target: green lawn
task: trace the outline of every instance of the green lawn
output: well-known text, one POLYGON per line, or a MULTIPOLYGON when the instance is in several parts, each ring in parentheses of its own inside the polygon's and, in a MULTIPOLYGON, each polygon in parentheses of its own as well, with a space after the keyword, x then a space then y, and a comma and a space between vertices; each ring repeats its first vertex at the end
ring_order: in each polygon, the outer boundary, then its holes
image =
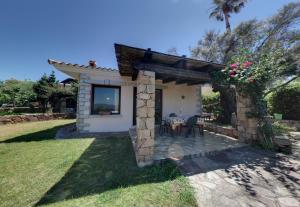
POLYGON ((69 120, 56 120, 52 121, 36 122, 13 125, 0 126, 0 206, 107 206, 197 206, 193 195, 193 191, 187 181, 171 163, 166 163, 162 166, 154 166, 140 169, 136 165, 129 137, 119 138, 114 137, 102 139, 87 138, 83 139, 53 140, 56 131, 60 126, 74 122, 69 120))

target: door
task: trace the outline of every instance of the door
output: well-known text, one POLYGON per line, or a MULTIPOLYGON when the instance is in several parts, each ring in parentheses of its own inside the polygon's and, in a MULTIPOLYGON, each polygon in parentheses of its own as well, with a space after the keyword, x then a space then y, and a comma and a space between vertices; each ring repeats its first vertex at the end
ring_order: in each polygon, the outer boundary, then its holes
POLYGON ((162 120, 162 89, 156 89, 155 92, 155 124, 160 124, 162 120))
MULTIPOLYGON (((162 89, 156 89, 155 92, 155 124, 160 124, 162 119, 162 89)), ((137 89, 135 86, 133 89, 133 125, 136 125, 136 111, 137 93, 137 89)))

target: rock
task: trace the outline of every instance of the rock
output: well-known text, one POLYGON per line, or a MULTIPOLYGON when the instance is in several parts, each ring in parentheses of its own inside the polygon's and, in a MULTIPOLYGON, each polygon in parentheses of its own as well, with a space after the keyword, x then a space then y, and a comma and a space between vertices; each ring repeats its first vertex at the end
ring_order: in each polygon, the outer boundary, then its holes
POLYGON ((274 139, 274 144, 277 150, 289 153, 291 152, 291 142, 288 136, 289 135, 283 135, 279 136, 275 136, 274 139))

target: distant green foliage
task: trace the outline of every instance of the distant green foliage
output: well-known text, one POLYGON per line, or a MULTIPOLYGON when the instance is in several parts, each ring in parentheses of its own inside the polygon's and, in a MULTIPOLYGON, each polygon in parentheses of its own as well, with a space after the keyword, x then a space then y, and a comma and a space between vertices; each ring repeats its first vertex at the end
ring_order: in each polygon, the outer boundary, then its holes
POLYGON ((72 87, 62 87, 59 83, 53 71, 50 75, 45 74, 34 84, 33 89, 34 91, 37 95, 37 100, 40 104, 43 110, 43 112, 46 112, 48 108, 48 104, 50 104, 54 110, 55 113, 57 109, 56 109, 60 99, 64 97, 71 97, 76 101, 77 92, 78 84, 75 83, 70 86, 72 87))
POLYGON ((9 111, 0 111, 0 116, 11 115, 19 115, 22 113, 18 113, 9 111))
MULTIPOLYGON (((11 79, 3 81, 0 81, 0 108, 2 105, 7 107, 7 110, 3 109, 0 115, 18 114, 19 111, 15 111, 15 109, 26 107, 33 108, 33 102, 39 102, 39 104, 45 113, 48 110, 49 103, 53 109, 56 109, 52 112, 58 112, 59 104, 61 99, 66 97, 71 98, 76 102, 77 98, 78 84, 76 81, 65 87, 57 80, 54 71, 49 75, 45 74, 37 81, 31 81, 27 80, 23 81, 21 80, 11 79)), ((24 111, 21 109, 20 113, 25 113, 29 110, 24 111)), ((32 109, 29 113, 36 111, 32 109)))
POLYGON ((202 101, 203 105, 206 105, 218 103, 220 99, 220 93, 218 92, 212 92, 210 93, 202 96, 202 101))
POLYGON ((11 79, 1 82, 0 83, 0 106, 3 104, 9 104, 15 106, 28 106, 30 102, 34 101, 36 99, 36 95, 34 92, 32 87, 34 83, 33 81, 29 81, 27 80, 23 81, 12 79, 11 79))
POLYGON ((270 114, 278 113, 283 114, 283 119, 298 120, 300 120, 300 81, 298 81, 293 83, 293 82, 286 86, 281 88, 267 96, 268 109, 270 114))
POLYGON ((220 101, 220 93, 218 92, 213 92, 207 95, 202 96, 202 98, 203 108, 205 112, 212 113, 217 116, 221 114, 222 106, 221 108, 220 101))

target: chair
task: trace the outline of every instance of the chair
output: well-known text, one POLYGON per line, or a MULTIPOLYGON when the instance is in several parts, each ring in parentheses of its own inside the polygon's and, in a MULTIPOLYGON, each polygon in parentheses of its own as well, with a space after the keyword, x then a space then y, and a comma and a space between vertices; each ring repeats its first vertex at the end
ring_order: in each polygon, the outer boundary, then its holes
POLYGON ((204 120, 203 120, 197 116, 192 116, 194 117, 190 117, 187 121, 186 123, 187 124, 181 125, 181 129, 183 128, 187 128, 187 131, 185 135, 187 138, 190 133, 192 133, 195 138, 196 134, 196 130, 198 130, 200 135, 203 135, 204 133, 204 120))
POLYGON ((170 125, 166 120, 162 120, 160 125, 159 128, 159 134, 161 135, 167 133, 169 133, 171 129, 170 125))

